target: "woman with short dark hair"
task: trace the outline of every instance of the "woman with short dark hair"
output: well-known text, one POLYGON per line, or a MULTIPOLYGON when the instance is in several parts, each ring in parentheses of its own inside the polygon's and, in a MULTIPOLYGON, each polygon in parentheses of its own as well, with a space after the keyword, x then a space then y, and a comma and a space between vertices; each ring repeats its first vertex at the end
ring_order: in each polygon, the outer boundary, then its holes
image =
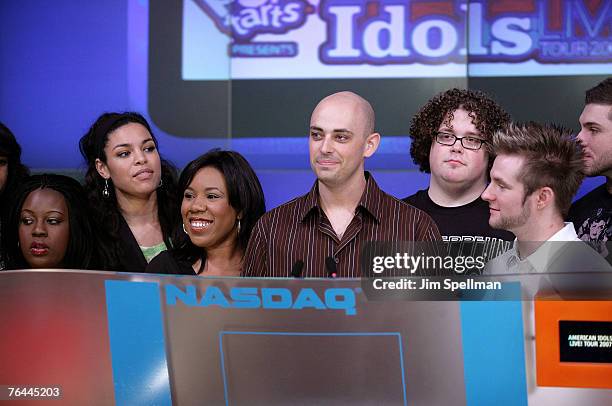
POLYGON ((6 226, 8 269, 41 268, 90 269, 95 267, 94 254, 94 235, 82 186, 74 179, 66 176, 53 174, 32 175, 22 181, 15 191, 14 199, 8 213, 6 226))
POLYGON ((147 266, 147 273, 163 273, 214 276, 239 276, 241 270, 243 256, 252 230, 259 217, 265 213, 264 195, 259 181, 254 171, 244 157, 237 152, 214 149, 199 157, 188 164, 181 174, 179 184, 183 230, 177 240, 176 249, 161 254, 147 266))
POLYGON ((100 116, 80 141, 80 150, 87 163, 87 171, 85 177, 85 189, 100 243, 100 249, 104 270, 136 272, 143 272, 152 258, 172 245, 171 237, 179 223, 175 202, 176 190, 176 180, 174 167, 159 155, 157 142, 147 121, 138 113, 127 112, 123 113, 106 113, 100 116))

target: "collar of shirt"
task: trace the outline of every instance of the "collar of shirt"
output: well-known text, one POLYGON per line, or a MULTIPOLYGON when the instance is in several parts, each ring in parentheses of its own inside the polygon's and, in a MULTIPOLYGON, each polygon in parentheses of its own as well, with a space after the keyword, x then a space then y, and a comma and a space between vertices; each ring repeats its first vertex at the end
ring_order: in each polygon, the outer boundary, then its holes
MULTIPOLYGON (((381 211, 380 204, 383 193, 369 172, 365 171, 366 182, 366 186, 364 191, 356 208, 362 208, 365 212, 370 214, 377 223, 380 223, 381 211)), ((309 193, 300 198, 300 207, 299 211, 300 215, 300 221, 304 221, 308 215, 314 212, 318 213, 321 209, 319 201, 318 180, 315 180, 315 182, 309 193)))
POLYGON ((550 261, 562 247, 561 242, 575 241, 579 241, 572 222, 566 222, 564 227, 540 245, 537 250, 526 258, 521 260, 518 254, 517 245, 517 239, 515 238, 512 248, 508 252, 506 263, 509 270, 516 270, 520 272, 530 271, 531 272, 545 272, 550 261), (547 243, 552 241, 552 245, 547 243))

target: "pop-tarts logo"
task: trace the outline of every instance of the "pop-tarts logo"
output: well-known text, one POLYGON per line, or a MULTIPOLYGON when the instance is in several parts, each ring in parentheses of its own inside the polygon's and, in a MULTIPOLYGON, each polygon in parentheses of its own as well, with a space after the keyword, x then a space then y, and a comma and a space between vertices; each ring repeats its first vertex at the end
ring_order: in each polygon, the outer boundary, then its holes
POLYGON ((341 310, 351 316, 356 314, 356 298, 354 290, 349 288, 331 288, 323 289, 321 294, 311 288, 302 288, 293 293, 290 289, 282 288, 233 287, 225 292, 217 286, 209 286, 199 292, 196 286, 190 285, 183 288, 172 285, 165 285, 166 305, 173 306, 180 302, 187 306, 194 307, 200 307, 217 306, 223 308, 246 309, 287 309, 300 310, 304 309, 327 310, 341 310))
POLYGON ((249 40, 259 33, 283 34, 303 25, 309 12, 313 12, 312 8, 305 0, 194 0, 214 22, 218 29, 238 42, 244 42, 249 40))

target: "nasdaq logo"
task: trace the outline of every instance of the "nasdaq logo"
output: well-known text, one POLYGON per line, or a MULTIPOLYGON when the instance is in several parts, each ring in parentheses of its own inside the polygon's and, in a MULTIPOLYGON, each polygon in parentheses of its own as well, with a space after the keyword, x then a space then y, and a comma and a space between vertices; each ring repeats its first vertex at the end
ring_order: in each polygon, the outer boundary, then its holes
POLYGON ((321 295, 311 288, 303 288, 293 292, 289 289, 283 288, 232 287, 225 292, 217 286, 209 286, 200 291, 193 285, 187 286, 183 288, 172 285, 165 285, 166 305, 173 306, 180 302, 187 306, 194 307, 203 307, 216 306, 222 308, 245 309, 284 309, 301 310, 305 309, 326 310, 341 310, 351 316, 356 314, 356 298, 354 290, 347 288, 332 288, 324 289, 321 295))

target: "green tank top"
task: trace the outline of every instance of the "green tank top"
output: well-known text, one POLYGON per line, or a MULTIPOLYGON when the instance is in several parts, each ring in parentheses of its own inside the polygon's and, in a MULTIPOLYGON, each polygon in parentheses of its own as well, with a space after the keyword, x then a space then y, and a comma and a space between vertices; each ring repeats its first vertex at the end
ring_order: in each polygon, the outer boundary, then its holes
POLYGON ((139 246, 148 264, 154 257, 155 257, 160 253, 166 250, 167 250, 167 248, 164 242, 154 246, 148 247, 139 246))

